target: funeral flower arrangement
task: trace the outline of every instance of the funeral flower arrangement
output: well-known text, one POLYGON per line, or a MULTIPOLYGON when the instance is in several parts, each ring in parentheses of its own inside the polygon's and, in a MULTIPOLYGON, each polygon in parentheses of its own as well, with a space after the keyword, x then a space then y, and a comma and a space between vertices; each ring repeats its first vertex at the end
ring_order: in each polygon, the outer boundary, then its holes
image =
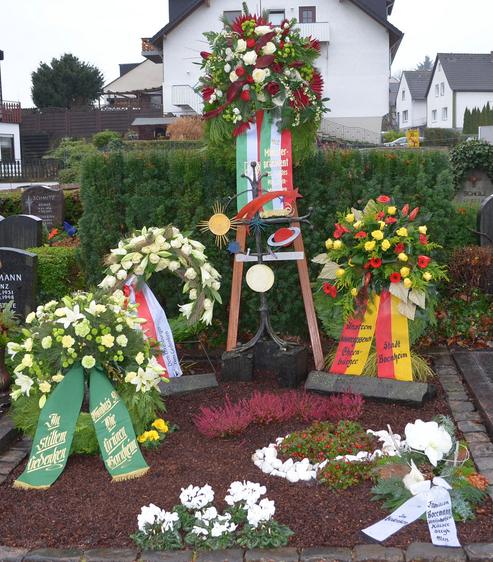
POLYGON ((266 492, 266 488, 257 483, 236 481, 231 484, 224 499, 228 506, 222 514, 212 505, 214 498, 214 490, 208 485, 201 487, 191 485, 181 491, 180 498, 181 503, 168 512, 153 504, 143 507, 137 518, 139 531, 131 537, 141 549, 160 550, 175 550, 187 545, 204 550, 220 550, 236 546, 243 548, 273 548, 286 545, 289 537, 293 534, 290 529, 274 520, 275 508, 274 501, 262 497, 266 492))
POLYGON ((183 293, 187 295, 189 302, 180 306, 180 313, 192 323, 204 322, 208 325, 212 322, 214 303, 222 301, 219 294, 220 284, 220 275, 215 268, 210 265, 204 252, 205 246, 199 242, 186 237, 175 227, 169 226, 165 228, 150 227, 134 232, 132 236, 120 241, 117 248, 112 249, 106 259, 107 268, 105 278, 98 286, 106 290, 121 288, 132 278, 147 280, 155 273, 162 271, 170 271, 184 281, 183 293))
MULTIPOLYGON (((21 339, 17 342, 9 342, 7 349, 13 369, 14 382, 11 391, 13 416, 17 427, 30 436, 34 433, 40 411, 55 388, 64 378, 65 373, 76 363, 80 363, 84 369, 90 370, 97 364, 101 364, 127 406, 137 432, 141 432, 156 416, 162 405, 157 386, 163 378, 164 370, 154 357, 149 342, 144 339, 144 333, 137 328, 143 321, 138 317, 136 307, 127 303, 122 290, 109 294, 98 294, 79 292, 65 297, 60 301, 50 301, 27 316, 21 339)), ((97 451, 97 443, 89 413, 81 413, 74 441, 73 450, 83 452, 97 451)))
POLYGON ((338 338, 341 330, 341 323, 347 320, 371 294, 380 294, 385 288, 401 300, 400 312, 410 319, 432 320, 433 306, 436 283, 446 278, 445 268, 437 263, 431 256, 432 251, 440 246, 430 241, 428 230, 418 207, 411 210, 408 204, 399 209, 389 196, 381 195, 375 200, 370 200, 362 211, 354 208, 338 214, 338 219, 330 236, 325 242, 326 252, 314 258, 314 262, 323 265, 316 300, 317 309, 326 328, 338 338))
POLYGON ((257 111, 272 111, 280 120, 280 129, 293 129, 293 134, 298 135, 296 129, 308 129, 310 138, 314 135, 325 110, 322 97, 323 91, 323 80, 319 72, 313 65, 320 52, 320 42, 310 37, 302 37, 294 19, 284 21, 276 27, 265 17, 250 14, 244 4, 244 13, 231 23, 224 21, 224 30, 220 32, 209 32, 204 34, 210 45, 210 52, 202 51, 202 76, 199 90, 204 100, 204 118, 210 120, 210 135, 212 140, 222 140, 236 136, 246 131, 254 120, 257 111))

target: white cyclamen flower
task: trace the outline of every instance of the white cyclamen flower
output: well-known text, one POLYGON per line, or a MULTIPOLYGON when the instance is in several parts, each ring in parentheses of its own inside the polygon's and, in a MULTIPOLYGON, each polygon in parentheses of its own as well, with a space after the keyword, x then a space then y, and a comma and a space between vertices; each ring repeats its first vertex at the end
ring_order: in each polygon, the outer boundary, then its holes
POLYGON ((228 491, 228 495, 226 495, 225 500, 228 505, 233 505, 240 502, 244 502, 248 504, 255 504, 261 496, 266 493, 266 487, 259 484, 248 481, 244 482, 236 481, 230 484, 228 491))
POLYGON ((164 514, 160 520, 162 521, 162 527, 161 527, 163 532, 168 531, 173 529, 175 525, 179 520, 179 516, 177 513, 171 512, 164 512, 164 514))
POLYGON ((257 53, 254 51, 248 51, 242 56, 243 60, 246 65, 255 65, 257 60, 257 53))
POLYGON ((191 485, 184 489, 183 487, 180 496, 180 502, 186 507, 190 509, 201 509, 213 502, 214 496, 214 492, 210 485, 206 485, 201 488, 191 485))
POLYGON ((443 426, 439 426, 437 422, 424 422, 418 419, 414 424, 408 423, 405 428, 406 441, 409 447, 415 450, 424 452, 433 466, 437 466, 438 461, 442 460, 445 455, 449 453, 452 447, 452 439, 450 435, 443 426))
POLYGON ((165 512, 157 506, 151 503, 149 506, 144 506, 141 508, 141 512, 137 517, 139 531, 145 532, 146 525, 152 525, 159 522, 163 521, 165 516, 165 512))

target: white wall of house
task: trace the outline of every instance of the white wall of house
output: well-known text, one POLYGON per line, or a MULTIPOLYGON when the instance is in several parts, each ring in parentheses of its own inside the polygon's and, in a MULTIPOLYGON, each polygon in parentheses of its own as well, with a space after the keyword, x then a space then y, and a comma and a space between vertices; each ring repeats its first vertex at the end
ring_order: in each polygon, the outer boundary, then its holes
POLYGON ((431 128, 454 128, 453 115, 454 95, 440 63, 438 63, 435 68, 427 98, 427 126, 431 128))
POLYGON ((456 127, 461 128, 463 127, 464 117, 464 113, 467 107, 471 110, 476 107, 481 109, 489 102, 491 107, 493 107, 493 92, 456 92, 456 127))
MULTIPOLYGON (((320 69, 325 81, 325 95, 330 98, 328 105, 331 111, 327 116, 329 120, 346 127, 362 127, 380 133, 382 117, 388 113, 390 62, 388 31, 352 3, 338 0, 298 0, 294 2, 287 0, 263 0, 261 8, 269 10, 285 10, 286 18, 299 17, 299 6, 316 6, 316 22, 327 22, 318 29, 330 33, 330 41, 322 44, 321 55, 316 64, 320 69)), ((241 10, 241 2, 237 0, 213 0, 208 7, 205 2, 168 34, 163 43, 163 67, 164 71, 163 98, 165 112, 184 113, 188 110, 175 104, 178 99, 192 94, 190 90, 198 83, 201 68, 195 63, 200 62, 199 52, 208 48, 202 33, 209 30, 219 31, 222 26, 219 20, 224 11, 241 10)), ((252 11, 260 12, 260 2, 250 1, 249 6, 252 11)), ((195 111, 201 111, 200 97, 194 96, 195 111)))
MULTIPOLYGON (((19 124, 1 123, 0 121, 0 137, 9 137, 14 139, 14 150, 15 160, 20 160, 21 158, 20 130, 19 124)), ((1 150, 0 152, 0 161, 1 159, 1 150)))
POLYGON ((413 100, 409 88, 405 75, 403 75, 400 84, 396 102, 396 110, 398 118, 398 124, 400 129, 405 130, 411 128, 421 127, 426 125, 427 114, 426 100, 413 100))

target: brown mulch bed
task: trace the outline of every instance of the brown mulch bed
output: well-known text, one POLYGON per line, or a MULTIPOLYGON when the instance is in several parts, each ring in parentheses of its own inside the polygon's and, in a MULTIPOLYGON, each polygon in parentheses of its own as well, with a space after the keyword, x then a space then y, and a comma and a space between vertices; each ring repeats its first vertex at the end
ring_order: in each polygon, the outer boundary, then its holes
MULTIPOLYGON (((291 484, 282 479, 265 475, 253 464, 250 458, 255 449, 265 446, 276 438, 301 427, 299 422, 249 427, 243 435, 229 440, 208 440, 196 431, 190 419, 201 405, 220 405, 227 393, 234 400, 250 395, 254 389, 271 389, 276 386, 272 377, 264 375, 253 383, 222 384, 219 388, 167 399, 166 419, 179 426, 179 431, 171 435, 157 451, 143 451, 151 469, 148 475, 139 479, 112 484, 100 457, 71 457, 64 472, 51 489, 44 491, 29 491, 12 489, 12 480, 23 470, 25 462, 0 488, 0 503, 4 511, 0 527, 0 544, 29 548, 50 547, 121 547, 133 544, 128 536, 136 530, 136 519, 141 507, 152 502, 168 510, 179 502, 180 489, 190 484, 199 485, 210 484, 216 491, 216 507, 225 507, 223 498, 230 483, 235 480, 250 480, 267 486, 267 496, 276 502, 276 519, 290 526, 295 533, 290 542, 292 546, 350 546, 371 542, 359 531, 386 515, 379 502, 371 502, 370 482, 342 491, 331 491, 319 484, 291 484)), ((438 413, 449 413, 443 393, 439 387, 438 397, 421 408, 415 408, 367 401, 360 422, 367 428, 384 429, 389 423, 393 430, 402 434, 406 423, 419 418, 428 420, 438 413)), ((457 524, 462 544, 491 541, 493 530, 493 503, 488 499, 475 521, 457 524)), ((385 546, 405 547, 415 541, 430 542, 426 523, 418 520, 386 541, 385 546)))

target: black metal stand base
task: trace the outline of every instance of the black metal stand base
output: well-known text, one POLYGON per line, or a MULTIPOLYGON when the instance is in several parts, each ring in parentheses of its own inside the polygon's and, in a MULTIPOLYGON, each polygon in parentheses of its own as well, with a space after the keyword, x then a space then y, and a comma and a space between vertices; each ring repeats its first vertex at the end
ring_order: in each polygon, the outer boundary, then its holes
POLYGON ((308 360, 309 356, 307 348, 303 346, 291 346, 287 349, 280 349, 278 345, 271 340, 260 340, 250 351, 243 351, 239 348, 230 352, 226 352, 222 355, 221 374, 221 380, 230 382, 247 382, 253 380, 254 372, 267 370, 276 373, 279 386, 287 388, 295 388, 304 382, 308 374, 308 360))

